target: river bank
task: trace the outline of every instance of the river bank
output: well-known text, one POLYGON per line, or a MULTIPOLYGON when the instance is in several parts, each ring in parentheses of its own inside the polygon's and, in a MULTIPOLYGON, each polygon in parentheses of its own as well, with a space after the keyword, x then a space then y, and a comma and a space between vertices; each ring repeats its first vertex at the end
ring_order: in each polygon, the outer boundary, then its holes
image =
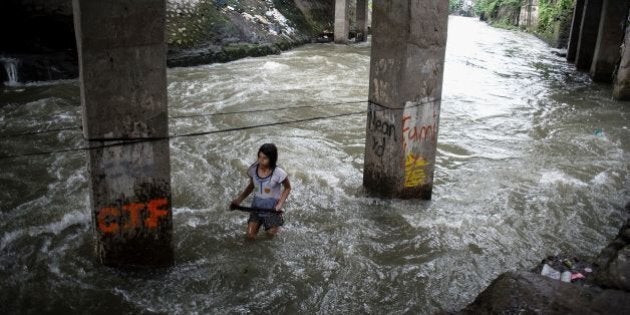
MULTIPOLYGON (((308 43, 332 40, 334 10, 334 1, 281 0, 266 1, 252 0, 167 0, 166 5, 166 26, 165 39, 167 46, 167 66, 180 67, 231 61, 247 57, 256 57, 274 54, 308 43)), ((78 78, 79 72, 73 22, 72 0, 8 0, 0 4, 0 25, 11 30, 0 48, 0 84, 15 85, 29 82, 78 78)))
POLYGON ((493 26, 506 29, 517 29, 534 35, 554 48, 566 48, 568 43, 574 7, 574 0, 555 0, 537 1, 501 0, 479 0, 474 4, 475 12, 479 15, 479 19, 488 23, 493 26))
POLYGON ((332 32, 333 28, 334 4, 329 1, 286 1, 282 0, 268 1, 243 0, 239 1, 217 0, 169 0, 167 4, 167 41, 169 49, 167 61, 168 67, 197 65, 231 61, 247 57, 258 57, 278 53, 314 41, 323 34, 332 32))
MULTIPOLYGON (((588 275, 585 281, 574 281, 570 283, 563 282, 540 274, 542 266, 538 266, 531 271, 511 271, 503 273, 498 277, 482 292, 478 295, 475 301, 462 310, 454 314, 522 313, 563 314, 630 314, 630 218, 620 229, 617 235, 600 253, 596 258, 585 264, 593 266, 592 275, 588 275)), ((626 215, 630 213, 630 202, 625 207, 626 215)))

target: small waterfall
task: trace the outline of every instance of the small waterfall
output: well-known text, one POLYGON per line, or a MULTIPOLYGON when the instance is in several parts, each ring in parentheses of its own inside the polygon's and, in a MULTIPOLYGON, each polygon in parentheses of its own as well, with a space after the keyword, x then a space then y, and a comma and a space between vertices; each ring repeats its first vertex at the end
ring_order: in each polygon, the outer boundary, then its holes
POLYGON ((16 85, 18 85, 19 81, 18 72, 18 59, 13 58, 1 57, 0 58, 0 63, 2 63, 4 67, 5 71, 7 75, 8 81, 5 82, 5 85, 11 86, 16 85))

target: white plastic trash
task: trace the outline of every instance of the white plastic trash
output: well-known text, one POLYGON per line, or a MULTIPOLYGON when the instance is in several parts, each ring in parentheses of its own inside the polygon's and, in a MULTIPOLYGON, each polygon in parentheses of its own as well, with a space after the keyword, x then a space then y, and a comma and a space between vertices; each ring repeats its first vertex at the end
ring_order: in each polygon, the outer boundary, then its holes
POLYGON ((571 272, 569 271, 564 271, 561 275, 561 281, 566 282, 571 282, 571 272))
POLYGON ((561 273, 558 271, 554 269, 547 264, 544 264, 541 273, 541 275, 557 280, 559 280, 561 277, 561 273))

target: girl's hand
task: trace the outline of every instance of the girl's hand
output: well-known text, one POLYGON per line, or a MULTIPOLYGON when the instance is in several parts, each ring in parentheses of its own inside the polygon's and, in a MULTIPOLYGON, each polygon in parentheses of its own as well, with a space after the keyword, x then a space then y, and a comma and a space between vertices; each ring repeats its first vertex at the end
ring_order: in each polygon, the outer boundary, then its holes
POLYGON ((277 204, 274 208, 275 211, 278 212, 284 212, 281 210, 282 206, 281 204, 277 204))
POLYGON ((231 209, 229 210, 235 210, 237 206, 239 206, 241 202, 240 200, 236 199, 234 199, 230 204, 229 208, 231 209))

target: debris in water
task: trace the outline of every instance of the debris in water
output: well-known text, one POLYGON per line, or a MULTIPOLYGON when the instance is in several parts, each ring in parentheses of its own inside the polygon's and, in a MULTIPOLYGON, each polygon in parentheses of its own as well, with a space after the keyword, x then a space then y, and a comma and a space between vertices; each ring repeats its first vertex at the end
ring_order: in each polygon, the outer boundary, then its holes
MULTIPOLYGON (((582 274, 578 272, 571 274, 571 282, 582 279, 583 279, 587 278, 582 274)), ((589 269, 591 268, 586 268, 589 269)))
POLYGON ((562 277, 561 276, 560 272, 551 267, 547 264, 544 264, 541 273, 541 275, 557 280, 558 280, 562 277))
POLYGON ((563 271, 561 275, 561 281, 566 282, 571 282, 572 277, 572 273, 569 271, 563 271))
POLYGON ((564 282, 570 282, 574 283, 579 282, 583 282, 587 279, 587 275, 593 272, 592 266, 586 262, 575 257, 569 258, 566 256, 549 256, 540 263, 533 271, 539 273, 544 276, 557 280, 560 280, 564 282))

